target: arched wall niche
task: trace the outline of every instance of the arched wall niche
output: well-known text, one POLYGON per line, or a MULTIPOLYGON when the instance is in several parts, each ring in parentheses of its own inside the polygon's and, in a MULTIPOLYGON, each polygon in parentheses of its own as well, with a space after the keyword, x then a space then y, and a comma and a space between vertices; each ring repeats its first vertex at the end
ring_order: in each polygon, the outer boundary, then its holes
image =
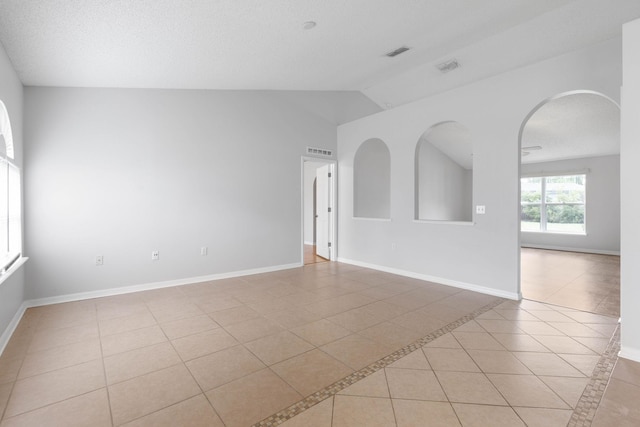
POLYGON ((380 139, 374 138, 364 141, 356 151, 354 159, 354 196, 353 217, 360 218, 390 219, 390 152, 385 142, 380 139))
POLYGON ((417 143, 415 153, 415 219, 432 221, 472 222, 473 182, 473 149, 471 135, 469 129, 457 121, 445 121, 433 125, 422 134, 417 143))

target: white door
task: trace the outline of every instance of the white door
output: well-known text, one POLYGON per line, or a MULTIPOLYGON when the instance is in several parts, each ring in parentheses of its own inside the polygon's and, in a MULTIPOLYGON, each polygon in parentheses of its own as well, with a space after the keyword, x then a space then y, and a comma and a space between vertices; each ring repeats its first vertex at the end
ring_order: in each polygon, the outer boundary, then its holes
POLYGON ((330 259, 330 181, 330 165, 326 165, 316 169, 316 254, 326 259, 330 259))

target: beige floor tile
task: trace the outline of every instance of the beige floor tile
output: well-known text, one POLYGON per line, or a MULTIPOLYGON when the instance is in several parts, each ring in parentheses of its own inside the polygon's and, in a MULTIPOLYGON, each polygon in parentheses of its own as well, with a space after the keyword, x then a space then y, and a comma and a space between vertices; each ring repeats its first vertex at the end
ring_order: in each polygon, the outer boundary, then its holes
POLYGON ((578 342, 582 344, 593 351, 598 354, 602 354, 606 349, 609 342, 609 338, 600 338, 578 337, 573 338, 578 342))
POLYGON ((197 395, 201 392, 196 382, 184 365, 180 364, 109 386, 110 403, 114 424, 120 425, 197 395))
POLYGON ((232 308, 209 313, 209 316, 217 323, 222 326, 228 326, 237 323, 253 319, 262 317, 259 313, 246 306, 240 306, 232 308))
POLYGON ((453 372, 438 371, 436 373, 438 379, 450 402, 469 403, 496 405, 505 405, 507 404, 498 391, 485 375, 481 373, 453 372))
POLYGON ((636 386, 640 386, 640 363, 627 359, 619 358, 616 363, 611 377, 631 384, 636 386))
POLYGON ((487 374, 489 378, 511 406, 538 407, 561 409, 569 409, 568 405, 537 377, 532 375, 487 374))
MULTIPOLYGON (((3 414, 11 394, 12 389, 14 384, 12 383, 7 383, 0 385, 0 414, 3 414)), ((386 387, 386 382, 385 385, 386 387)))
POLYGON ((556 311, 542 310, 526 310, 540 320, 551 323, 552 322, 564 322, 573 323, 575 320, 561 313, 556 311))
POLYGON ((97 320, 96 312, 94 307, 82 307, 77 309, 69 307, 68 310, 62 307, 68 304, 60 304, 55 312, 44 313, 40 318, 38 324, 38 330, 50 330, 71 327, 88 324, 94 324, 97 320))
POLYGON ((317 346, 321 346, 351 334, 350 331, 336 324, 325 319, 321 319, 305 325, 290 330, 305 340, 317 346))
POLYGON ((600 405, 598 408, 591 426, 594 427, 636 427, 640 424, 640 420, 631 418, 621 410, 600 405))
POLYGON ((520 329, 526 333, 532 335, 541 335, 550 336, 554 335, 561 336, 565 336, 562 332, 554 328, 547 323, 542 321, 517 321, 517 324, 520 329))
POLYGON ((531 374, 531 371, 509 352, 507 351, 481 350, 468 350, 468 352, 471 357, 484 373, 520 374, 531 374))
POLYGON ((309 395, 343 378, 351 373, 352 369, 325 353, 316 349, 284 361, 274 365, 270 368, 303 396, 309 395))
POLYGON ((190 361, 185 363, 202 389, 207 391, 224 384, 265 368, 264 364, 248 350, 242 346, 238 345, 190 361))
POLYGON ((403 307, 396 305, 383 301, 378 301, 364 306, 360 309, 374 316, 379 319, 387 321, 397 317, 404 314, 410 310, 403 307))
POLYGON ((478 319, 477 322, 482 328, 488 332, 493 333, 522 333, 522 330, 518 326, 518 322, 513 320, 482 319, 478 319))
POLYGON ((398 427, 451 427, 460 426, 457 416, 448 402, 434 402, 393 399, 392 402, 398 427))
POLYGON ((96 302, 97 318, 99 321, 113 319, 120 317, 131 316, 149 311, 146 305, 139 297, 135 297, 130 294, 127 295, 117 296, 120 297, 128 297, 133 299, 128 301, 123 299, 119 300, 115 299, 108 299, 96 302))
POLYGON ((395 427, 396 425, 391 400, 375 398, 337 395, 334 400, 333 422, 332 427, 353 427, 357 426, 378 427, 395 427))
POLYGON ((509 351, 528 352, 550 352, 550 350, 543 346, 541 343, 531 336, 524 334, 509 334, 493 333, 492 336, 509 351))
POLYGON ((433 370, 444 371, 473 372, 480 372, 479 368, 467 352, 463 349, 433 348, 424 348, 423 350, 433 370))
POLYGON ((360 369, 374 362, 391 353, 396 349, 385 346, 365 337, 354 334, 332 342, 321 347, 320 349, 347 365, 356 370, 360 369))
POLYGON ((263 317, 261 317, 234 324, 224 327, 228 332, 240 342, 247 342, 283 331, 284 329, 275 322, 263 317))
POLYGON ((571 408, 575 408, 587 385, 590 379, 586 378, 558 377, 553 377, 542 376, 537 377, 542 381, 567 403, 571 408))
POLYGON ((163 323, 202 315, 207 312, 206 307, 207 300, 206 297, 198 300, 198 304, 179 300, 178 301, 174 301, 170 304, 149 304, 149 308, 153 315, 159 323, 163 323))
POLYGON ((103 354, 104 357, 156 344, 167 341, 165 334, 160 327, 156 325, 151 327, 133 330, 105 337, 102 337, 101 341, 103 354))
POLYGON ((219 328, 202 332, 177 339, 171 342, 184 362, 190 360, 239 344, 236 340, 222 328, 219 328))
POLYGON ((160 410, 151 414, 144 416, 124 425, 124 427, 172 427, 176 426, 185 427, 224 427, 224 425, 203 394, 199 395, 160 410))
POLYGON ((466 315, 469 311, 464 309, 460 307, 453 307, 436 302, 436 303, 429 304, 417 310, 424 313, 431 318, 439 319, 447 323, 450 323, 457 320, 466 315))
POLYGON ((535 336, 535 339, 542 343, 546 347, 555 353, 574 354, 582 354, 593 355, 594 352, 580 343, 569 337, 564 336, 535 336))
POLYGON ((321 402, 289 420, 281 424, 281 427, 332 427, 333 407, 333 396, 321 402))
POLYGON ((202 315, 173 321, 160 324, 161 327, 167 337, 171 340, 209 330, 219 328, 219 325, 208 316, 202 315))
POLYGON ((420 311, 412 311, 391 320, 391 322, 399 325, 403 327, 421 334, 422 335, 426 335, 446 325, 449 322, 433 317, 429 316, 420 311))
POLYGON ((388 398, 390 397, 385 371, 382 369, 358 381, 352 385, 340 391, 338 394, 358 396, 388 398))
POLYGON ((284 331, 279 333, 258 339, 245 344, 245 347, 255 354, 262 362, 269 366, 284 360, 308 351, 314 349, 315 347, 288 331, 284 331))
POLYGON ((101 357, 100 341, 96 338, 88 341, 56 347, 27 355, 24 360, 18 376, 19 379, 28 377, 97 359, 101 357))
POLYGON ((426 344, 423 348, 462 348, 460 344, 451 333, 447 333, 426 344))
POLYGON ((39 331, 35 333, 31 342, 28 352, 31 353, 51 349, 57 347, 87 341, 94 340, 99 338, 99 331, 96 323, 90 323, 88 324, 66 328, 39 331))
POLYGON ((315 321, 320 320, 321 317, 302 308, 293 308, 265 314, 265 317, 275 322, 282 327, 286 329, 291 329, 314 322, 315 321))
POLYGON ((588 377, 591 377, 596 366, 600 359, 600 355, 586 355, 564 354, 557 355, 566 361, 581 372, 583 374, 588 377))
POLYGON ((150 327, 156 325, 156 320, 149 310, 143 312, 139 312, 133 315, 98 321, 101 336, 105 337, 110 335, 119 334, 130 331, 150 327))
POLYGON ((551 353, 517 352, 512 353, 517 358, 530 370, 536 375, 556 376, 579 377, 584 377, 584 375, 564 360, 555 354, 551 353))
POLYGON ((448 401, 436 377, 432 371, 422 370, 402 369, 386 368, 385 371, 390 392, 392 398, 397 399, 425 400, 434 401, 448 401))
POLYGON ((471 320, 456 328, 454 331, 459 332, 489 332, 481 326, 476 320, 471 320))
POLYGON ((0 359, 0 384, 3 384, 15 381, 16 380, 21 367, 22 366, 23 358, 21 357, 10 358, 2 356, 0 359))
POLYGON ((362 308, 359 308, 351 310, 326 318, 331 322, 336 324, 353 332, 357 332, 382 322, 382 319, 377 317, 374 315, 369 313, 362 308))
POLYGON ((602 338, 605 336, 609 336, 612 334, 605 335, 594 329, 588 326, 574 321, 575 322, 549 322, 550 325, 571 337, 589 337, 602 338))
POLYGON ((525 427, 524 423, 512 408, 506 407, 482 405, 464 404, 454 403, 453 407, 464 427, 484 427, 488 426, 495 427, 515 427, 520 426, 525 427))
POLYGON ((506 350, 503 346, 488 333, 462 332, 453 332, 452 334, 461 345, 466 349, 471 350, 471 349, 478 350, 506 350))
POLYGON ((383 345, 398 349, 403 347, 413 342, 422 337, 421 333, 417 332, 389 322, 384 322, 359 332, 359 335, 369 338, 383 345))
POLYGON ((419 349, 412 352, 393 363, 387 367, 394 368, 415 369, 419 369, 430 370, 431 367, 426 357, 424 352, 420 349, 419 349))
POLYGON ((528 427, 566 427, 573 413, 572 410, 553 409, 541 408, 530 408, 516 407, 515 410, 528 427))
POLYGON ((104 369, 101 359, 27 378, 16 382, 5 412, 5 417, 10 417, 86 393, 96 390, 105 386, 104 369))
POLYGON ((245 427, 255 423, 287 407, 300 400, 303 397, 269 369, 264 369, 205 393, 213 407, 222 419, 226 427, 245 427), (246 402, 253 402, 248 406, 246 402))
POLYGON ((172 345, 168 342, 164 342, 158 344, 109 356, 104 358, 104 362, 107 384, 113 384, 123 381, 142 375, 172 366, 182 362, 172 345))
POLYGON ((107 427, 111 426, 111 417, 108 399, 106 389, 103 388, 98 390, 72 398, 29 412, 10 418, 5 419, 0 425, 3 427, 29 427, 33 426, 64 427, 80 427, 91 426, 100 427, 102 426, 107 427))
POLYGON ((608 384, 604 395, 600 405, 599 410, 605 409, 612 420, 616 420, 623 419, 627 421, 631 421, 633 425, 640 425, 640 407, 638 403, 640 400, 640 387, 612 378, 608 384))

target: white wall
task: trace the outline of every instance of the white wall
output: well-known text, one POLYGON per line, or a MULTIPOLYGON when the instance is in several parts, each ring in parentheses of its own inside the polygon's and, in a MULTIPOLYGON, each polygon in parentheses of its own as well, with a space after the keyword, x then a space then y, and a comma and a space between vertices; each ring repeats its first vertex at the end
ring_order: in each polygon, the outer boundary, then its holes
POLYGON ((640 20, 636 20, 623 26, 623 67, 624 75, 622 93, 621 132, 621 279, 621 350, 620 355, 640 362, 640 312, 639 308, 640 296, 640 192, 638 188, 640 181, 640 169, 638 165, 640 161, 640 20))
POLYGON ((27 270, 28 298, 40 298, 283 265, 301 264, 301 159, 307 146, 336 148, 336 124, 310 113, 269 92, 44 88, 29 87, 25 89, 26 145, 26 238, 31 259, 27 270), (95 255, 104 255, 104 266, 95 266, 95 255), (160 261, 151 261, 152 250, 160 250, 160 261), (207 256, 199 255, 202 245, 210 248, 207 256))
POLYGON ((579 251, 600 253, 619 254, 620 250, 620 156, 595 157, 539 163, 523 164, 521 168, 522 174, 533 175, 537 174, 560 173, 589 170, 586 174, 586 235, 523 232, 521 236, 521 245, 528 246, 555 249, 575 250, 579 251))
POLYGON ((419 219, 431 220, 468 221, 472 220, 471 200, 472 196, 472 171, 465 169, 428 141, 422 141, 417 155, 419 159, 418 185, 419 191, 419 219))
POLYGON ((339 183, 339 203, 341 207, 349 206, 353 200, 352 168, 355 149, 368 138, 380 138, 386 142, 391 152, 391 222, 358 221, 351 218, 346 209, 340 209, 339 225, 340 259, 406 273, 515 298, 519 290, 519 150, 518 135, 523 121, 529 112, 544 99, 566 91, 584 89, 598 91, 617 101, 621 78, 621 39, 613 39, 592 47, 538 63, 346 124, 338 127, 339 183), (474 204, 486 205, 486 215, 474 215, 475 225, 424 223, 414 222, 414 158, 416 142, 431 125, 445 121, 463 122, 474 137, 474 204))
POLYGON ((374 139, 363 142, 358 149, 355 157, 352 177, 354 184, 354 202, 349 204, 353 207, 353 217, 383 219, 388 219, 390 215, 390 158, 388 148, 384 142, 378 139, 374 139))
MULTIPOLYGON (((5 104, 11 122, 15 157, 14 162, 21 167, 23 163, 23 145, 22 140, 23 118, 23 88, 3 47, 0 44, 0 100, 5 104)), ((20 266, 10 277, 5 277, 0 284, 0 337, 9 325, 12 319, 22 304, 24 297, 24 266, 20 266)), ((0 339, 0 351, 3 344, 0 339)))

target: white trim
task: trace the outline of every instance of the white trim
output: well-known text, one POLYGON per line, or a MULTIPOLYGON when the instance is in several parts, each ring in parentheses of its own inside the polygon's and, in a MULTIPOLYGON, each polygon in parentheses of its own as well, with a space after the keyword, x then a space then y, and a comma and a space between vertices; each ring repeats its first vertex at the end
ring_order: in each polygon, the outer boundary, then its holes
POLYGON ((620 351, 618 355, 619 357, 631 360, 636 362, 640 362, 640 349, 634 348, 625 347, 623 344, 620 351))
POLYGON ((440 284, 453 287, 472 291, 499 297, 514 300, 521 300, 522 296, 520 292, 516 293, 503 291, 468 283, 456 281, 439 277, 398 269, 392 267, 388 267, 339 257, 337 261, 344 263, 372 269, 416 279, 423 280, 440 284))
POLYGON ((451 225, 474 226, 476 223, 473 221, 460 221, 438 220, 415 219, 414 219, 413 222, 415 223, 436 224, 451 225))
MULTIPOLYGON (((587 175, 592 171, 588 168, 584 169, 564 171, 546 171, 542 170, 539 172, 521 173, 521 178, 549 177, 558 176, 586 175, 587 175)), ((546 163, 550 161, 545 161, 543 162, 536 162, 539 163, 546 163)))
POLYGON ((5 349, 14 332, 22 318, 28 306, 26 302, 23 302, 4 331, 0 337, 0 357, 5 349))
POLYGON ((315 245, 315 242, 310 242, 304 241, 303 244, 306 245, 315 245))
POLYGON ((620 256, 620 251, 612 251, 595 249, 591 249, 568 247, 563 247, 557 246, 522 243, 521 246, 523 248, 527 248, 542 249, 564 251, 586 253, 598 254, 607 255, 613 255, 620 256))
POLYGON ((296 263, 231 272, 166 281, 114 288, 96 291, 78 293, 37 299, 25 301, 28 307, 32 307, 76 301, 132 293, 137 292, 191 284, 224 279, 271 272, 301 267, 304 265, 300 262, 296 263))
POLYGON ((20 258, 16 260, 13 264, 5 273, 0 276, 0 286, 5 281, 26 262, 29 258, 27 257, 20 257, 20 258))

